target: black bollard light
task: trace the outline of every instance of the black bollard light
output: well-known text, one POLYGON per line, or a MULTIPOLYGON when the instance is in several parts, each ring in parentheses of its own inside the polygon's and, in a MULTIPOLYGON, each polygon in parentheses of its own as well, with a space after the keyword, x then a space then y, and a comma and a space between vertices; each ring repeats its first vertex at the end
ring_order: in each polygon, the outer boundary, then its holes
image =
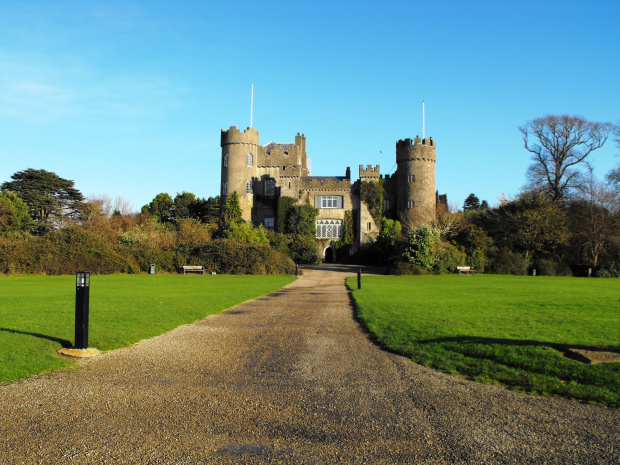
POLYGON ((358 272, 357 276, 358 280, 358 290, 361 289, 361 268, 362 267, 358 268, 358 272))
POLYGON ((90 271, 78 271, 76 274, 76 294, 75 317, 75 341, 74 348, 79 349, 87 349, 88 347, 89 310, 89 299, 90 277, 90 271))

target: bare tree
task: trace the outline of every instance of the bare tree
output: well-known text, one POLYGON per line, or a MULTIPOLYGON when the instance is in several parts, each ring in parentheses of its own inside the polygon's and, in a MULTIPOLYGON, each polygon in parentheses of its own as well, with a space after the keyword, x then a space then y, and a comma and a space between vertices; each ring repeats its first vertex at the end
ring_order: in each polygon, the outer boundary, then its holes
POLYGON ((578 169, 581 164, 587 164, 586 158, 595 150, 603 146, 614 127, 611 123, 590 122, 581 117, 565 115, 557 116, 551 114, 529 121, 519 128, 522 134, 525 148, 532 153, 533 164, 528 169, 529 190, 544 194, 551 200, 559 202, 563 201, 572 188, 577 187, 580 173, 578 169))
POLYGON ((592 268, 596 268, 599 264, 599 258, 605 249, 611 243, 620 243, 620 196, 611 185, 599 182, 590 170, 584 184, 580 187, 577 198, 571 205, 570 211, 573 235, 573 239, 582 254, 587 260, 592 268))

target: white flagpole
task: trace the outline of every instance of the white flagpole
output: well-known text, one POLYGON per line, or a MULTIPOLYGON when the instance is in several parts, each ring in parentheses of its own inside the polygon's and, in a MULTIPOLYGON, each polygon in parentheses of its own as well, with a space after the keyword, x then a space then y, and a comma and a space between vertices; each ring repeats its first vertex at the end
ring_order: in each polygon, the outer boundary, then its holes
POLYGON ((250 127, 253 127, 253 84, 252 82, 251 89, 251 114, 250 127))
POLYGON ((425 103, 423 100, 422 104, 423 102, 423 139, 425 139, 425 103))

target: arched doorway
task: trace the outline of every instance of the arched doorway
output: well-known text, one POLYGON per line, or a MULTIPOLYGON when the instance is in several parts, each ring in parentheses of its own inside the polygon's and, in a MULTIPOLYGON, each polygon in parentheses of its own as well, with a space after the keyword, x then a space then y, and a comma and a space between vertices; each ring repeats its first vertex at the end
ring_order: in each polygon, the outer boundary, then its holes
POLYGON ((335 255, 334 251, 332 247, 327 247, 324 252, 325 262, 326 263, 334 263, 335 261, 335 255))

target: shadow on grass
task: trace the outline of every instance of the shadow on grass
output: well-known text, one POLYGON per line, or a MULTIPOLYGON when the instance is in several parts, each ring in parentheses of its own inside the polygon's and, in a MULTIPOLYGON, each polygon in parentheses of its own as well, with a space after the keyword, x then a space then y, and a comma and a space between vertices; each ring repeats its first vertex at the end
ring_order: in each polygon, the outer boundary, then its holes
POLYGON ((534 340, 523 340, 513 339, 491 338, 471 336, 456 336, 452 337, 444 337, 414 341, 420 344, 433 343, 446 343, 453 342, 465 344, 471 343, 476 344, 498 344, 512 346, 528 346, 549 347, 561 351, 571 348, 576 349, 596 351, 617 351, 617 347, 602 347, 573 344, 553 343, 534 340))
POLYGON ((73 346, 70 341, 59 338, 38 333, 28 332, 22 331, 6 328, 1 328, 0 326, 0 331, 16 334, 26 335, 48 340, 59 343, 64 348, 72 348, 73 346))

